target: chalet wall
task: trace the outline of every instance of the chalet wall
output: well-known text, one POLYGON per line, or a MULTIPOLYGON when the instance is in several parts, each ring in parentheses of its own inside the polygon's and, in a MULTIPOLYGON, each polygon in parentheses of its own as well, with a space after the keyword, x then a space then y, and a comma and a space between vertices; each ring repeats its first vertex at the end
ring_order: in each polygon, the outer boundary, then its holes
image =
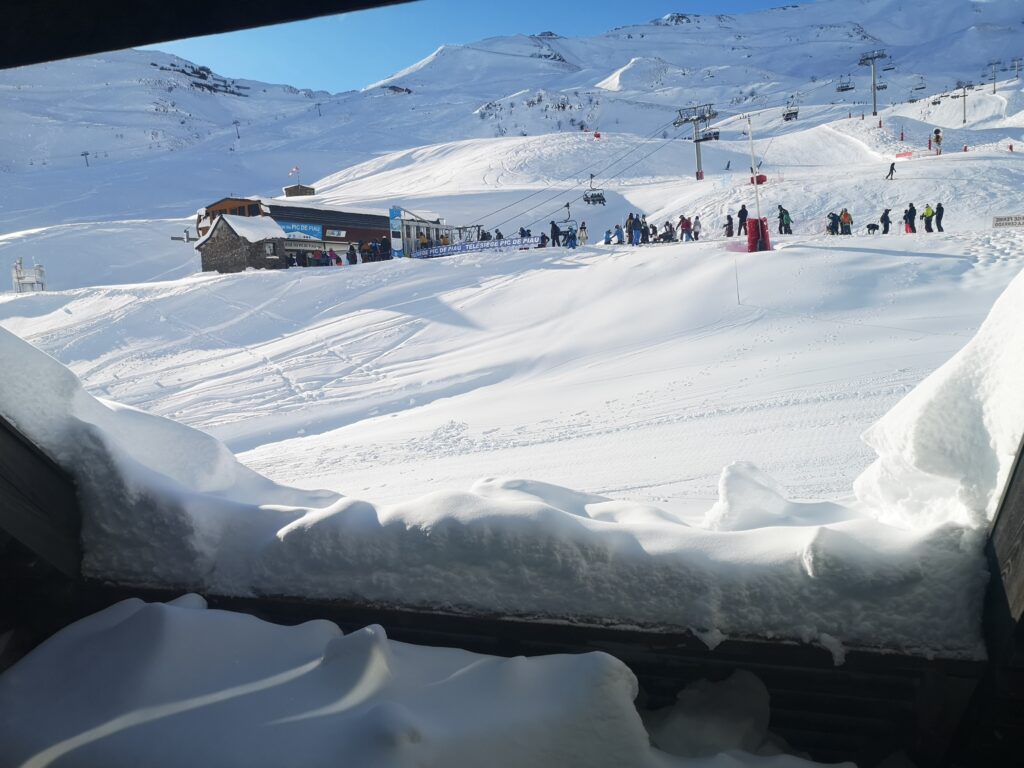
POLYGON ((230 273, 243 271, 248 268, 263 269, 279 269, 288 267, 283 238, 272 239, 255 243, 251 243, 240 237, 228 226, 220 225, 200 248, 202 271, 215 271, 223 273, 230 273), (274 253, 267 253, 267 245, 272 246, 274 253))

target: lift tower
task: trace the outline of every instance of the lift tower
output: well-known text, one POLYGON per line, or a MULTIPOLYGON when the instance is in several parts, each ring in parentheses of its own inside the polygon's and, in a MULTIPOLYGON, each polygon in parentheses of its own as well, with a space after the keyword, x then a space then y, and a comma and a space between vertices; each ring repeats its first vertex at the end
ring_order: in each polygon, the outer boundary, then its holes
POLYGON ((997 93, 996 92, 997 74, 997 68, 1002 64, 1002 60, 994 60, 989 62, 987 66, 991 68, 992 72, 991 76, 992 80, 992 84, 993 94, 997 93))
MULTIPOLYGON (((701 126, 707 127, 711 121, 717 117, 717 113, 711 104, 707 104, 678 110, 679 116, 672 124, 678 128, 690 122, 693 126, 694 134, 693 138, 696 156, 696 180, 703 180, 704 176, 702 167, 701 144, 705 139, 701 134, 701 126)), ((717 138, 716 134, 710 138, 717 138)))
POLYGON ((955 88, 961 89, 962 93, 961 97, 963 101, 963 124, 966 124, 967 110, 967 93, 968 89, 973 87, 973 84, 969 81, 958 81, 955 88))
POLYGON ((1015 57, 1011 59, 1011 65, 1015 71, 1015 79, 1019 80, 1022 61, 1022 57, 1015 57))
POLYGON ((877 117, 877 91, 876 68, 876 61, 888 58, 886 52, 881 49, 876 49, 862 54, 858 63, 861 66, 871 66, 872 102, 872 115, 877 117))

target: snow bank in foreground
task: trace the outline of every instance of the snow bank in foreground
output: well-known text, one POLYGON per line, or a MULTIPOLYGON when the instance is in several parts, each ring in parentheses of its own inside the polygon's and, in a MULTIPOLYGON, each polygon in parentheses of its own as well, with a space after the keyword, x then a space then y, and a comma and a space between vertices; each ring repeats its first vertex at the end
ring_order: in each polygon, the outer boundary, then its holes
MULTIPOLYGON (((200 597, 191 594, 168 604, 147 604, 131 598, 65 628, 0 677, 0 765, 47 766, 250 766, 492 766, 496 768, 530 766, 658 766, 799 768, 815 764, 790 756, 760 758, 738 751, 698 761, 678 759, 654 749, 633 704, 638 682, 624 664, 603 653, 505 659, 453 649, 427 648, 390 641, 377 625, 344 636, 331 622, 313 621, 294 627, 272 625, 245 614, 208 610, 200 597)), ((659 716, 657 736, 678 753, 690 738, 701 743, 700 754, 759 747, 766 737, 768 695, 740 703, 739 697, 760 684, 748 674, 720 687, 702 683, 680 696, 680 704, 659 716), (716 731, 693 732, 710 721, 690 711, 704 701, 714 704, 716 731), (730 724, 726 711, 735 704, 738 714, 730 724)))
POLYGON ((1016 276, 998 300, 973 339, 958 353, 913 390, 863 436, 865 441, 878 453, 878 458, 854 483, 857 498, 882 520, 903 526, 920 527, 948 522, 983 527, 995 514, 1024 430, 1024 280, 1024 274, 1016 276))
POLYGON ((823 644, 841 661, 844 644, 952 656, 982 656, 979 615, 986 574, 979 531, 952 525, 923 530, 899 530, 833 505, 794 505, 752 467, 737 464, 727 469, 710 528, 692 527, 651 505, 609 499, 537 482, 505 478, 482 479, 468 492, 442 491, 389 507, 327 492, 304 492, 279 486, 243 467, 213 438, 168 420, 94 399, 61 364, 5 331, 0 331, 0 358, 18 363, 0 367, 0 410, 75 476, 84 508, 84 572, 127 584, 177 586, 224 594, 276 594, 345 599, 414 607, 553 618, 603 624, 694 630, 712 647, 725 636, 781 637, 823 644))

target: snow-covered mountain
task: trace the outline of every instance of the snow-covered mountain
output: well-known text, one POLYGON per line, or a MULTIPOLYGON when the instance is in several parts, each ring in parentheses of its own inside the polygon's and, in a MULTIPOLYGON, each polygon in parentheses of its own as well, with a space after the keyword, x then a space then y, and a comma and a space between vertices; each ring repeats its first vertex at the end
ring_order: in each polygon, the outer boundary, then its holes
MULTIPOLYGON (((861 52, 879 47, 888 51, 881 105, 948 93, 957 80, 977 80, 989 61, 1017 56, 1024 12, 1015 0, 940 0, 922 9, 901 0, 826 1, 737 16, 677 14, 587 38, 568 38, 549 33, 492 38, 468 45, 444 45, 424 60, 358 92, 333 94, 221 77, 199 65, 156 52, 129 51, 0 72, 0 170, 6 177, 0 196, 0 232, 87 220, 183 216, 221 194, 277 194, 295 164, 308 182, 373 159, 380 153, 464 140, 590 132, 648 137, 687 136, 670 125, 678 107, 713 103, 727 126, 730 114, 778 108, 792 99, 805 107, 799 123, 772 126, 776 133, 794 133, 862 107, 869 98, 867 68, 856 66, 861 52), (836 92, 838 79, 852 77, 854 91, 836 92)), ((985 119, 988 126, 1023 124, 1017 107, 993 102, 985 119)), ((940 123, 954 127, 958 104, 948 100, 950 115, 940 123)), ((1006 64, 995 73, 1002 79, 1013 77, 1006 64)), ((931 119, 912 108, 906 116, 931 119)), ((497 144, 495 162, 505 162, 497 144)))

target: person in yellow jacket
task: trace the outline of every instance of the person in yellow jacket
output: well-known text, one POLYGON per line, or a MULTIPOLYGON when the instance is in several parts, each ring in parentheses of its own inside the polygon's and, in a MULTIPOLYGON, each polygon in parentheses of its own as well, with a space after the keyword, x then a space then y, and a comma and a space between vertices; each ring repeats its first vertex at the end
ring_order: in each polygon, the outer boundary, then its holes
POLYGON ((935 215, 935 210, 927 203, 920 218, 924 220, 925 230, 927 232, 933 232, 932 223, 933 218, 935 215))

